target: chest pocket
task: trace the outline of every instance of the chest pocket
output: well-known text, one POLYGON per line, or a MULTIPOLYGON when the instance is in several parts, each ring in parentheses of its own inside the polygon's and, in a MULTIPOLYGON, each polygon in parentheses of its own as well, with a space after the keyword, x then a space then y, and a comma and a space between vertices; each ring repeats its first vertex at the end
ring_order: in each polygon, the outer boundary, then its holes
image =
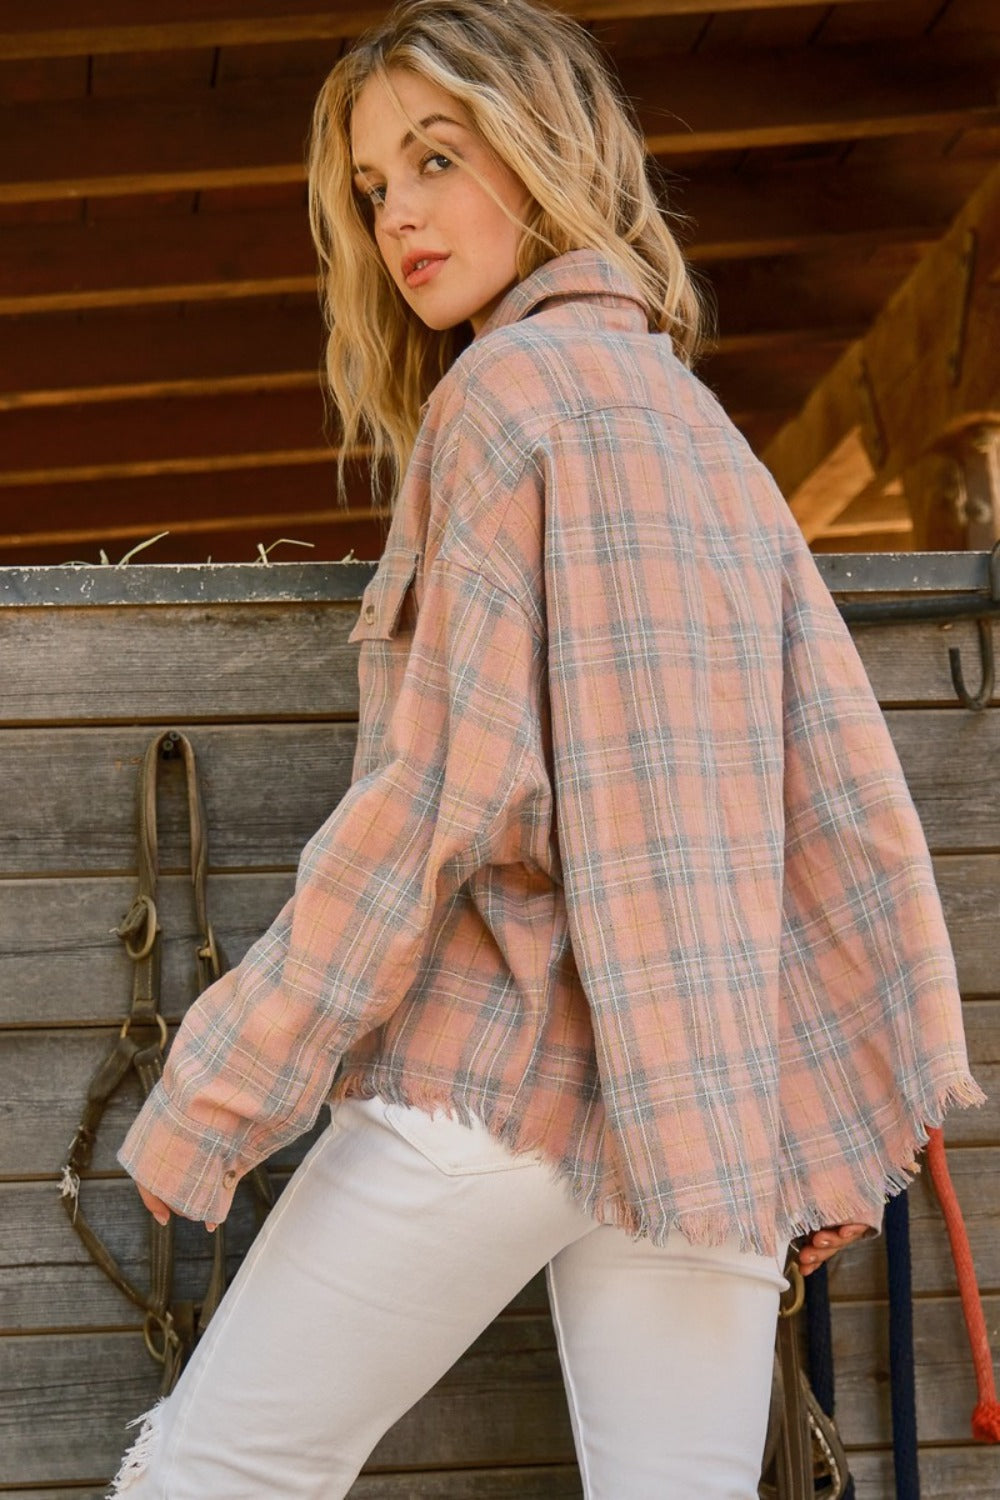
POLYGON ((415 622, 417 605, 415 584, 420 554, 412 551, 400 551, 384 555, 374 576, 363 593, 359 618, 347 641, 352 643, 370 640, 386 640, 394 638, 401 628, 412 629, 415 622))

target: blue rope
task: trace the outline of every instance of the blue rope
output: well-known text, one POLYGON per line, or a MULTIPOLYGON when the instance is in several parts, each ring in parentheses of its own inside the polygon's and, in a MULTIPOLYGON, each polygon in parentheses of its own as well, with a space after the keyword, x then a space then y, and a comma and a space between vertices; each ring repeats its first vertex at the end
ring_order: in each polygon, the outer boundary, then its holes
MULTIPOLYGON (((807 1339, 809 1378, 820 1407, 832 1419, 835 1414, 835 1392, 828 1271, 824 1263, 805 1279, 805 1307, 804 1311, 807 1339)), ((855 1500, 854 1479, 849 1475, 842 1500, 855 1500)))
POLYGON ((886 1208, 884 1233, 888 1262, 890 1379, 896 1500, 920 1500, 916 1413, 911 1264, 909 1230, 909 1208, 907 1192, 900 1192, 889 1201, 886 1208))

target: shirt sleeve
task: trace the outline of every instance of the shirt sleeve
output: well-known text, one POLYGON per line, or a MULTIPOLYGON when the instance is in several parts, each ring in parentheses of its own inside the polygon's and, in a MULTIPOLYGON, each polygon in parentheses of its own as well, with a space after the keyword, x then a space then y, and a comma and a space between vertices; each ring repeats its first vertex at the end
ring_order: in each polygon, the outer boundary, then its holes
MULTIPOLYGON (((170 1050, 163 1074, 126 1137, 118 1159, 134 1178, 186 1217, 221 1222, 227 1215, 238 1180, 257 1163, 311 1126, 329 1090, 340 1057, 355 1039, 383 1023, 401 1003, 415 978, 433 927, 435 911, 477 868, 520 860, 535 801, 548 785, 536 735, 540 645, 517 601, 470 566, 438 556, 427 571, 401 688, 388 722, 379 768, 357 780, 301 855, 294 895, 241 963, 205 991, 189 1009, 170 1050)), ((398 607, 386 622, 385 637, 404 631, 398 607)))

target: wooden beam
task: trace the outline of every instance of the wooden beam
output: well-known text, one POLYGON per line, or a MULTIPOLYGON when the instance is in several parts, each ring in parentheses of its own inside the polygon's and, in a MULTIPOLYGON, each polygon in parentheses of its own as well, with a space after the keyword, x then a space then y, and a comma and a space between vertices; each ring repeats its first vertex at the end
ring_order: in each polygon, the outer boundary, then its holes
POLYGON ((968 45, 945 48, 926 41, 880 44, 756 51, 732 49, 685 57, 677 68, 666 69, 662 60, 634 72, 622 69, 622 83, 636 105, 649 150, 656 154, 781 146, 970 128, 977 122, 1000 124, 995 79, 987 45, 979 38, 979 55, 968 45))
POLYGON ((884 485, 936 448, 945 449, 967 428, 1000 420, 1000 367, 996 352, 1000 344, 1000 167, 996 167, 973 195, 948 232, 901 285, 863 338, 850 346, 794 419, 779 432, 763 454, 808 538, 825 529, 866 484, 884 485))
POLYGON ((264 464, 328 462, 333 448, 325 435, 323 406, 318 384, 314 389, 217 396, 209 398, 167 398, 138 402, 111 402, 62 410, 56 420, 44 407, 0 413, 0 487, 131 474, 208 471, 216 467, 260 466, 264 464))
MULTIPOLYGON (((652 152, 663 155, 968 128, 1000 123, 1000 108, 988 59, 966 42, 934 47, 924 42, 893 44, 889 70, 885 48, 877 45, 685 55, 665 80, 663 65, 623 70, 622 84, 636 103, 652 152)), ((147 98, 96 98, 4 106, 0 113, 0 203, 302 181, 305 142, 315 90, 314 78, 269 79, 265 93, 257 80, 235 81, 215 88, 147 98)))
POLYGON ((169 306, 112 309, 80 314, 61 313, 9 318, 0 332, 5 355, 0 364, 0 409, 28 404, 63 405, 78 401, 119 399, 127 392, 157 396, 196 386, 203 391, 223 387, 241 377, 258 377, 262 385, 287 374, 308 376, 315 382, 319 371, 323 330, 315 295, 284 305, 262 300, 253 303, 225 302, 188 309, 169 306))
MULTIPOLYGON (((319 371, 323 336, 318 304, 310 294, 284 307, 267 300, 222 302, 181 310, 172 305, 114 308, 10 317, 0 329, 5 354, 0 364, 0 409, 28 405, 64 405, 79 400, 117 400, 133 387, 151 396, 170 392, 221 389, 243 380, 262 389, 289 381, 305 384, 319 371)), ((718 262, 708 269, 720 310, 720 350, 727 357, 792 349, 820 340, 843 342, 868 325, 902 277, 915 251, 897 246, 890 257, 875 257, 868 266, 838 254, 718 262)))
POLYGON ((766 257, 743 261, 721 261, 705 269, 717 300, 719 330, 725 338, 780 332, 839 330, 849 327, 867 327, 919 258, 917 246, 888 246, 885 253, 859 261, 834 253, 788 257, 766 257))
MULTIPOLYGON (((0 59, 56 57, 351 38, 384 17, 386 5, 346 3, 340 0, 314 12, 303 5, 300 14, 279 13, 273 0, 257 6, 245 0, 213 0, 210 6, 167 0, 144 7, 144 21, 136 23, 134 2, 52 0, 42 12, 46 25, 39 27, 39 7, 31 0, 7 0, 0 35, 0 59)), ((762 8, 762 0, 558 0, 556 6, 582 21, 635 19, 762 8)), ((802 0, 763 0, 769 10, 799 5, 802 0)), ((860 0, 839 0, 840 5, 860 0)))
MULTIPOLYGON (((315 258, 304 206, 209 214, 149 215, 97 221, 11 224, 4 228, 4 251, 0 264, 0 315, 316 292, 315 258)), ((943 158, 932 162, 817 169, 812 163, 798 163, 773 171, 742 174, 711 172, 692 178, 676 195, 678 208, 692 221, 687 255, 694 264, 828 250, 852 259, 890 241, 925 245, 939 237, 987 169, 977 160, 953 163, 943 158)))
POLYGON ((316 260, 304 204, 300 209, 289 209, 114 218, 95 222, 47 223, 4 226, 4 254, 0 263, 0 315, 182 301, 198 301, 311 293, 316 307, 316 260))

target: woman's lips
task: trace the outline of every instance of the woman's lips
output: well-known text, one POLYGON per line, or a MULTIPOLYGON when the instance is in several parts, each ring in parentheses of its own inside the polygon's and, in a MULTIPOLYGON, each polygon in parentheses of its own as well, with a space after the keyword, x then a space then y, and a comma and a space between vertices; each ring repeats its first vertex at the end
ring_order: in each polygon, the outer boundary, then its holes
POLYGON ((434 277, 448 257, 437 257, 429 260, 427 264, 415 269, 405 277, 408 287, 418 287, 434 277))

